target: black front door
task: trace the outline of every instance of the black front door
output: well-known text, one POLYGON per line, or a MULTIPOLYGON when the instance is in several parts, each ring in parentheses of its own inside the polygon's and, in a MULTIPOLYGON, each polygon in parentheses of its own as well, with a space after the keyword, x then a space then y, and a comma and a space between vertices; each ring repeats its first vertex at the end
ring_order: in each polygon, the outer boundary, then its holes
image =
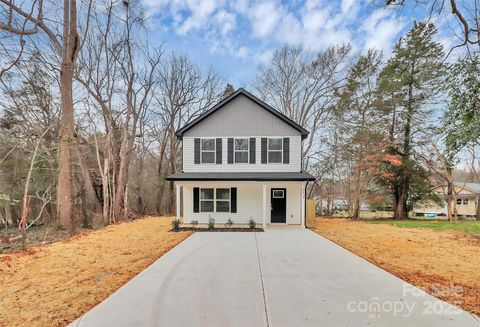
POLYGON ((271 188, 271 223, 286 223, 286 188, 271 188))

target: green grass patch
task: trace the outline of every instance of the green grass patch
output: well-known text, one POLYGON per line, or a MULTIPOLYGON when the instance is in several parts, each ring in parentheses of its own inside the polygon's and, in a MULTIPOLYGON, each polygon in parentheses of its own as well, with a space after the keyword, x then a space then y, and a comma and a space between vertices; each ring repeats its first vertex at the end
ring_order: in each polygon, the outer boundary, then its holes
POLYGON ((388 221, 376 220, 374 221, 369 221, 369 223, 376 224, 387 224, 403 228, 428 228, 434 230, 443 231, 448 230, 465 232, 480 235, 480 221, 460 221, 456 222, 440 221, 414 221, 416 220, 409 221, 405 220, 399 221, 388 221))

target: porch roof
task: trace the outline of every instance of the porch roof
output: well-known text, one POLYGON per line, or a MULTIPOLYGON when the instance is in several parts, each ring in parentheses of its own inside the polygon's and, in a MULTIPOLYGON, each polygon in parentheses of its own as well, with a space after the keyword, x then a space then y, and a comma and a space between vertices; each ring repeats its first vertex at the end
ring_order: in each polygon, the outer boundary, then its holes
POLYGON ((306 172, 192 172, 190 173, 180 172, 169 176, 165 178, 171 181, 314 181, 316 178, 312 175, 306 172))

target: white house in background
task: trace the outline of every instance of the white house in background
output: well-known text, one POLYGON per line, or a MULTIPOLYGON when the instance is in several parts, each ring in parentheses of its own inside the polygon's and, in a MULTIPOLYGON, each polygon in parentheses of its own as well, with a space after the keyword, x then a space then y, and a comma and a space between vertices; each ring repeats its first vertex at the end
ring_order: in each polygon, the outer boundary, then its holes
POLYGON ((243 89, 239 89, 197 118, 177 131, 176 135, 183 143, 183 171, 166 178, 176 183, 177 217, 179 219, 181 210, 180 206, 183 202, 183 214, 185 224, 195 219, 201 224, 207 224, 210 217, 214 218, 216 223, 225 223, 229 218, 236 224, 248 224, 251 217, 265 228, 267 224, 288 224, 305 226, 305 189, 308 182, 316 180, 311 174, 302 171, 302 142, 310 133, 292 120, 243 89))

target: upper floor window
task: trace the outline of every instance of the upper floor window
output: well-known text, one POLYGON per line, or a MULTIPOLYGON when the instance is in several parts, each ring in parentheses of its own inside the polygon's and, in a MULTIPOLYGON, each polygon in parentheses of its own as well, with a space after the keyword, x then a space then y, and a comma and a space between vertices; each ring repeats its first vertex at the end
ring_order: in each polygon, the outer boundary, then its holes
POLYGON ((271 163, 282 163, 283 145, 283 139, 281 138, 269 138, 268 141, 268 162, 271 163))
POLYGON ((214 138, 211 138, 207 139, 202 139, 201 142, 201 162, 204 163, 215 163, 215 140, 214 138))
POLYGON ((234 151, 235 163, 248 163, 249 157, 249 139, 247 138, 237 138, 239 139, 235 139, 234 151))

